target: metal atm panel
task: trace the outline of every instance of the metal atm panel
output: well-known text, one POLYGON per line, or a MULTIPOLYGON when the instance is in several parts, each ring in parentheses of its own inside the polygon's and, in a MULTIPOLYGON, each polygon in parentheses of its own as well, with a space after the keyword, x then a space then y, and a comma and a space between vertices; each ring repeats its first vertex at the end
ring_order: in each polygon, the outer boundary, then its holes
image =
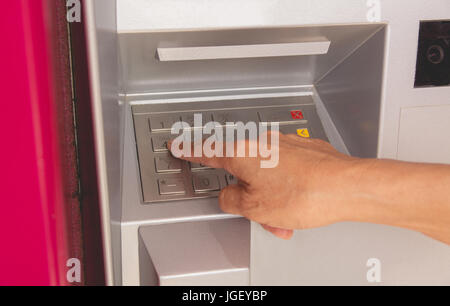
MULTIPOLYGON (((240 101, 269 99, 273 106, 280 106, 282 99, 308 97, 312 100, 326 137, 340 151, 362 157, 399 158, 413 160, 417 156, 426 162, 428 154, 408 154, 410 146, 408 129, 421 108, 437 106, 444 111, 448 109, 449 87, 414 89, 420 21, 449 20, 450 7, 447 0, 436 0, 425 3, 420 0, 380 1, 381 18, 373 23, 373 9, 366 0, 331 1, 325 0, 305 1, 257 1, 230 1, 210 0, 207 8, 187 0, 169 4, 164 0, 117 0, 117 9, 111 2, 86 0, 85 4, 93 94, 99 168, 106 259, 109 283, 129 285, 150 284, 200 284, 204 281, 227 284, 233 279, 237 285, 253 284, 257 285, 366 284, 367 263, 370 258, 379 258, 383 265, 383 284, 448 284, 450 248, 414 232, 389 227, 365 224, 341 224, 321 229, 297 232, 292 242, 279 241, 253 223, 249 231, 244 219, 222 213, 214 196, 146 204, 143 195, 133 109, 161 113, 173 112, 180 105, 191 111, 201 104, 203 110, 222 110, 240 101), (201 265, 183 258, 175 266, 192 267, 173 272, 164 250, 175 248, 182 232, 206 239, 205 250, 222 254, 224 260, 201 265), (215 243, 235 221, 245 233, 234 242, 215 243), (175 238, 172 244, 160 249, 154 249, 165 235, 175 238), (225 53, 237 50, 248 57, 223 58, 225 53), (201 59, 192 56, 192 49, 200 48, 201 59), (255 45, 266 45, 262 57, 255 45), (224 20, 219 18, 225 12, 235 12, 224 20), (240 252, 246 244, 249 252, 240 252), (273 55, 274 46, 280 56, 273 55), (182 16, 171 12, 183 11, 182 16)), ((434 161, 445 162, 450 153, 428 157, 434 161)), ((425 137, 417 139, 425 145, 437 142, 425 137)), ((434 123, 427 115, 421 124, 434 123)), ((185 245, 180 252, 195 252, 185 245)))
MULTIPOLYGON (((357 24, 353 25, 340 25, 306 26, 283 28, 262 28, 201 31, 120 33, 119 38, 123 70, 126 76, 123 81, 124 88, 132 92, 126 96, 130 106, 127 118, 126 138, 131 137, 137 142, 132 152, 126 153, 124 161, 132 159, 134 164, 133 179, 134 185, 130 184, 126 172, 124 179, 124 189, 123 224, 122 243, 134 249, 132 256, 129 248, 122 258, 123 279, 137 284, 146 278, 163 285, 166 266, 158 265, 162 262, 161 254, 152 250, 152 255, 144 255, 150 244, 150 234, 134 238, 138 230, 143 233, 159 232, 160 224, 167 224, 167 230, 172 231, 179 222, 193 221, 202 222, 226 218, 230 223, 237 217, 220 214, 195 213, 197 207, 217 207, 217 190, 229 184, 226 173, 210 169, 199 169, 171 158, 162 144, 173 123, 191 118, 195 111, 224 125, 227 120, 221 119, 225 113, 233 121, 278 121, 282 132, 294 133, 303 128, 308 129, 313 137, 331 141, 334 146, 346 154, 351 151, 362 156, 376 156, 380 106, 382 71, 384 52, 385 24, 357 24), (330 116, 327 102, 331 101, 326 94, 323 99, 315 82, 327 79, 346 58, 357 58, 358 53, 367 58, 379 69, 373 72, 373 79, 362 78, 359 82, 374 95, 367 102, 371 109, 360 104, 362 110, 374 110, 359 112, 358 117, 352 118, 354 124, 369 123, 369 130, 357 129, 358 137, 376 144, 371 146, 357 141, 353 144, 343 137, 334 122, 342 115, 330 116), (242 46, 246 55, 242 58, 238 56, 228 59, 221 58, 222 50, 214 54, 217 58, 161 61, 158 57, 159 48, 173 48, 180 53, 186 48, 202 48, 212 45, 216 48, 242 46), (274 56, 270 54, 254 57, 253 45, 257 42, 272 46, 282 44, 281 49, 275 48, 277 52, 284 52, 285 44, 318 41, 329 41, 326 49, 311 48, 304 54, 274 56), (153 263, 153 268, 146 269, 159 276, 148 276, 130 259, 145 256, 145 264, 153 263), (214 190, 197 190, 196 181, 199 175, 213 182, 214 190), (301 110, 305 118, 297 122, 291 116, 292 110, 301 110), (172 164, 163 169, 159 162, 160 158, 173 160, 172 164), (144 86, 151 91, 143 94, 140 86, 144 86), (182 77, 183 73, 193 78, 182 77), (172 213, 178 207, 177 214, 172 213)), ((357 61, 350 66, 357 78, 367 74, 372 66, 361 65, 357 61)), ((209 272, 198 270, 198 280, 184 278, 187 283, 207 284, 200 282, 209 272)), ((359 104, 353 99, 346 103, 336 102, 344 109, 350 110, 359 104)), ((230 254, 236 254, 238 249, 231 247, 230 254)), ((183 261, 189 267, 192 263, 183 261)), ((220 273, 215 276, 220 280, 220 273)), ((250 266, 246 273, 250 274, 250 266)))

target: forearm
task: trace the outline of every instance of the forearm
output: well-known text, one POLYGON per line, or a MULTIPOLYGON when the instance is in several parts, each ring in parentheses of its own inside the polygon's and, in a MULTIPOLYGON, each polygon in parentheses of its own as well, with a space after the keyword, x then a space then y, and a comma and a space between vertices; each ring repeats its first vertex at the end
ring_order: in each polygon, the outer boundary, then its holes
POLYGON ((450 244, 450 166, 407 163, 387 160, 365 160, 358 163, 359 170, 352 172, 352 179, 354 183, 349 188, 350 201, 348 203, 350 213, 347 217, 353 221, 366 222, 389 225, 412 229, 423 233, 446 243, 450 244))
POLYGON ((362 222, 388 225, 411 229, 425 234, 450 245, 450 166, 407 163, 396 161, 354 158, 337 152, 330 144, 322 141, 280 134, 279 149, 279 163, 277 167, 268 169, 260 167, 261 158, 209 158, 183 157, 188 161, 202 164, 215 168, 224 168, 239 179, 239 184, 233 184, 222 190, 219 199, 220 206, 224 212, 243 216, 262 225, 280 238, 289 239, 295 229, 310 229, 346 221, 362 222))

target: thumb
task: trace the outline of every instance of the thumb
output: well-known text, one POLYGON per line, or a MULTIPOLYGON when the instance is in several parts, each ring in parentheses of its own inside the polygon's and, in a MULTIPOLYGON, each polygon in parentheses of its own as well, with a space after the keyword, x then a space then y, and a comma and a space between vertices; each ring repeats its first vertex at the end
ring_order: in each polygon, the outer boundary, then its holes
POLYGON ((263 228, 271 233, 277 237, 285 240, 289 240, 292 238, 293 234, 293 230, 287 230, 273 227, 266 225, 262 225, 263 228))
POLYGON ((220 209, 225 212, 231 214, 237 215, 241 215, 241 201, 242 195, 244 191, 243 187, 237 184, 233 184, 235 185, 230 185, 221 191, 219 198, 220 209))

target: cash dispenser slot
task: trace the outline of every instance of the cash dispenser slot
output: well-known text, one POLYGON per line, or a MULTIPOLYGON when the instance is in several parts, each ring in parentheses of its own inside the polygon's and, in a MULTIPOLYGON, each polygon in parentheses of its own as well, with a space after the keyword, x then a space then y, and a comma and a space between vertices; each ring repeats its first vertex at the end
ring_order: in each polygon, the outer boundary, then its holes
POLYGON ((297 56, 327 54, 330 46, 330 41, 326 40, 321 40, 323 41, 292 43, 266 44, 248 45, 218 46, 187 47, 171 48, 158 48, 157 51, 158 59, 161 61, 182 61, 199 60, 253 58, 270 57, 297 56))

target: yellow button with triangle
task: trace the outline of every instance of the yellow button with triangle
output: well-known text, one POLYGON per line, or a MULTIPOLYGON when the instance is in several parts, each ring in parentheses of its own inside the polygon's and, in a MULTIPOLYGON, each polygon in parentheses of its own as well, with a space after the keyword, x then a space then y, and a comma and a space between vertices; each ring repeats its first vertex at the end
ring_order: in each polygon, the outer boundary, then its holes
POLYGON ((297 131, 297 135, 304 138, 310 138, 311 136, 309 130, 306 128, 302 129, 298 129, 297 131))

